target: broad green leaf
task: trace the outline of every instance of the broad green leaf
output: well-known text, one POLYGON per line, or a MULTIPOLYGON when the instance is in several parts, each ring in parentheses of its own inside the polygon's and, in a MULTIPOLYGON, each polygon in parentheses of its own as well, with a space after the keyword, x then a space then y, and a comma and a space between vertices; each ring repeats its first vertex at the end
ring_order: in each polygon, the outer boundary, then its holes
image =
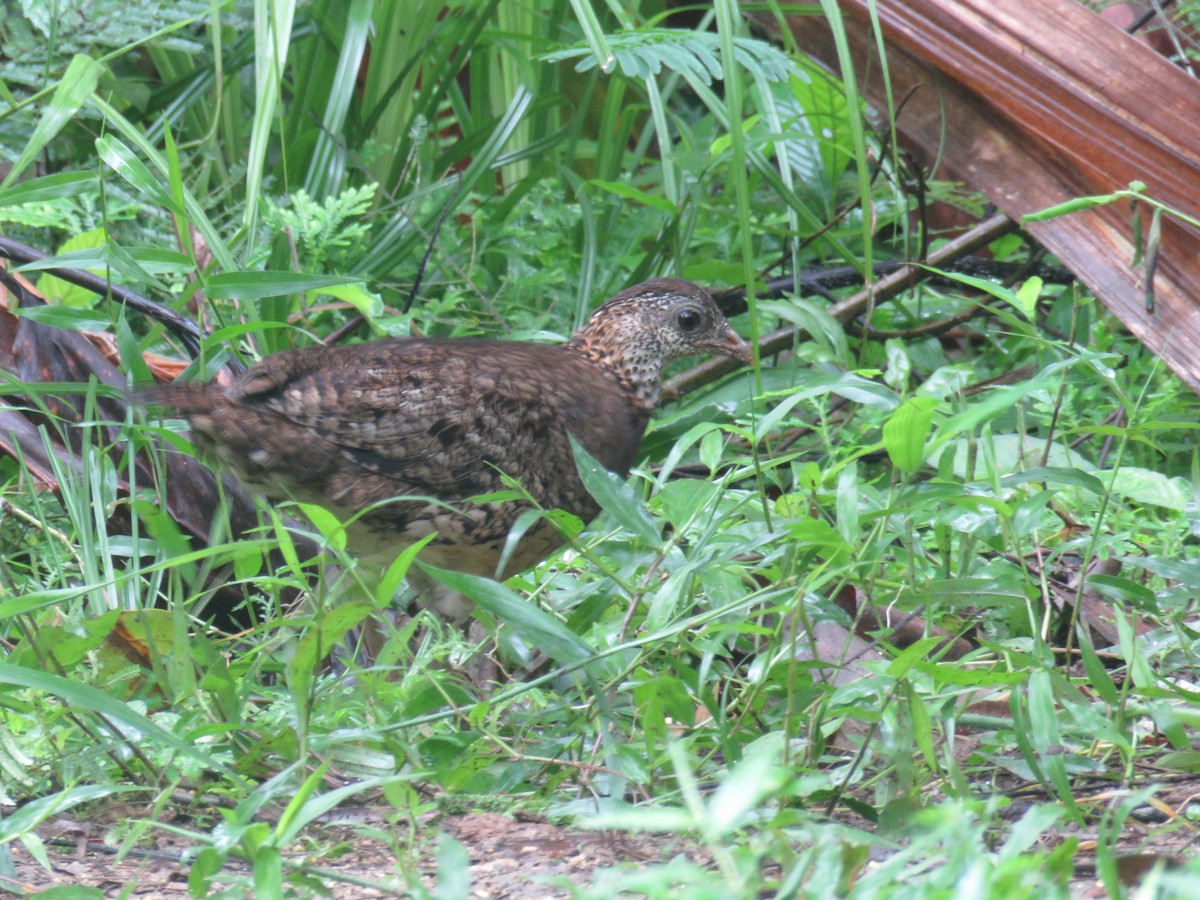
POLYGON ((574 665, 587 661, 594 653, 593 649, 576 635, 571 632, 558 620, 504 586, 488 578, 432 567, 417 560, 417 564, 438 581, 461 593, 514 629, 526 643, 541 650, 563 665, 574 665))
POLYGON ((361 283, 361 279, 347 276, 324 275, 283 271, 244 271, 219 273, 210 277, 205 288, 210 297, 224 299, 252 300, 310 291, 326 293, 326 288, 361 283))
POLYGON ((267 845, 253 848, 253 851, 246 854, 250 859, 253 869, 254 896, 260 898, 283 898, 282 856, 278 847, 267 845))
POLYGON ((351 304, 365 319, 372 320, 383 314, 384 305, 380 296, 367 290, 360 280, 344 284, 325 285, 319 292, 351 304))
POLYGON ((1177 751, 1166 753, 1153 760, 1156 767, 1166 769, 1191 773, 1200 773, 1200 751, 1177 751))
POLYGON ((581 479, 585 487, 601 507, 612 515, 623 526, 651 547, 658 547, 662 542, 660 526, 651 517, 644 504, 625 480, 608 470, 593 458, 572 436, 571 442, 581 479))
POLYGON ((1174 477, 1148 469, 1129 466, 1124 466, 1116 472, 1112 482, 1112 488, 1115 493, 1129 500, 1161 507, 1181 512, 1194 502, 1193 486, 1190 481, 1181 477, 1174 477))
MULTIPOLYGON (((73 236, 63 243, 56 255, 21 266, 17 271, 30 271, 49 268, 70 268, 87 270, 100 275, 107 266, 102 259, 102 250, 107 240, 107 233, 103 227, 89 230, 73 236)), ((37 288, 44 298, 52 304, 75 307, 94 307, 99 299, 95 293, 51 274, 44 274, 37 280, 37 288)))

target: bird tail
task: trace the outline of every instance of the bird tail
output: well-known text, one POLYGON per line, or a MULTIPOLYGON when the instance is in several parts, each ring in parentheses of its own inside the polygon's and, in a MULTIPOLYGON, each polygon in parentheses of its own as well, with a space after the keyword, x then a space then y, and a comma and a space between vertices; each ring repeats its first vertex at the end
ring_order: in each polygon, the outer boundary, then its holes
POLYGON ((212 406, 211 385, 195 382, 171 382, 133 388, 126 393, 125 400, 127 406, 159 408, 183 413, 209 411, 212 406))

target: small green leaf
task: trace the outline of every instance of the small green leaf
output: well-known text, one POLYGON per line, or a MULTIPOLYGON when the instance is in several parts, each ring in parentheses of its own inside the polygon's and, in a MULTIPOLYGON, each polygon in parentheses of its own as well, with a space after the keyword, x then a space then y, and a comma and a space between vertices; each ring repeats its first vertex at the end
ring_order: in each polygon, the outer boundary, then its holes
POLYGON ((924 460, 926 443, 931 432, 933 417, 939 401, 931 397, 914 397, 905 401, 892 414, 884 425, 882 431, 883 446, 894 464, 902 470, 911 472, 917 470, 924 460))
POLYGON ((376 318, 382 314, 384 306, 380 296, 367 290, 364 284, 360 280, 352 283, 327 285, 319 289, 321 293, 334 297, 350 304, 364 317, 369 320, 376 318))
POLYGON ((1036 313, 1036 308, 1043 284, 1043 280, 1036 275, 1028 279, 1018 288, 1016 295, 1021 310, 1029 321, 1034 321, 1036 313))
POLYGON ((678 216, 678 208, 666 198, 645 192, 624 183, 597 179, 593 179, 589 183, 617 196, 659 209, 672 216, 678 216))

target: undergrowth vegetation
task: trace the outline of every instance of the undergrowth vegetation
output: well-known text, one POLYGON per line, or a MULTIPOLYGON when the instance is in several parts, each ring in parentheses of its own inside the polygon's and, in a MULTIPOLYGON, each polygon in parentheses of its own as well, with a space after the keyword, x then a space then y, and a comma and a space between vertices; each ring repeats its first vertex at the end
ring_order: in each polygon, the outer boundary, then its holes
MULTIPOLYGON (((117 403, 126 382, 37 380, 8 348, 0 484, 0 888, 14 870, 13 846, 46 862, 41 824, 130 802, 139 810, 102 835, 124 855, 169 835, 183 843, 192 896, 307 896, 331 887, 321 829, 347 801, 383 810, 384 822, 347 827, 395 849, 395 871, 375 881, 420 896, 456 896, 465 852, 453 839, 432 840, 441 816, 463 809, 526 811, 583 826, 675 835, 671 852, 572 888, 575 897, 1064 896, 1085 845, 1105 886, 1120 892, 1116 840, 1129 816, 1153 808, 1161 785, 1195 769, 1198 561, 1196 398, 1078 284, 947 275, 924 282, 846 321, 829 313, 883 263, 944 242, 916 217, 912 175, 853 88, 749 27, 730 0, 669 15, 665 4, 296 2, 24 4, 0 0, 0 233, 53 254, 20 270, 48 301, 4 314, 5 335, 98 332, 130 384, 180 369, 196 379, 285 347, 398 333, 562 340, 604 296, 659 273, 750 289, 731 323, 748 339, 794 328, 753 370, 677 380, 689 389, 655 418, 628 484, 589 473, 605 512, 584 530, 566 521, 567 550, 503 585, 459 575, 483 625, 474 641, 428 616, 386 618, 401 571, 369 601, 326 603, 356 570, 330 514, 284 505, 243 535, 229 525, 233 498, 168 495, 167 457, 192 451, 179 423, 151 421, 117 403), (195 360, 161 320, 44 272, 53 267, 90 270, 200 322, 206 332, 195 360), (768 281, 842 266, 860 278, 807 292, 768 281), (462 667, 482 646, 505 673, 498 687, 472 684, 462 667), (369 659, 353 645, 365 632, 376 639, 369 659)), ((1013 232, 990 245, 1005 273, 1041 257, 1013 232)), ((951 184, 927 184, 928 197, 974 213, 983 205, 951 184)), ((1187 874, 1157 872, 1142 890, 1172 893, 1187 874)), ((1166 827, 1196 827, 1173 812, 1166 827)))

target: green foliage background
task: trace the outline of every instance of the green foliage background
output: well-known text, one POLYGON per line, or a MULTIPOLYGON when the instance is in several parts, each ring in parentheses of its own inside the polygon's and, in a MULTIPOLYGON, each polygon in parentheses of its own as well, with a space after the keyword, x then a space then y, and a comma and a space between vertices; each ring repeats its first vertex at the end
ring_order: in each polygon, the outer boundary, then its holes
MULTIPOLYGON (((365 337, 383 334, 566 336, 604 296, 659 273, 752 289, 735 328, 752 338, 789 323, 804 330, 789 354, 691 393, 656 419, 631 484, 606 488, 604 515, 559 558, 506 584, 468 583, 512 680, 482 694, 455 669, 472 648, 431 621, 386 627, 375 664, 336 674, 322 665, 329 649, 391 600, 386 591, 339 607, 324 604, 355 571, 319 512, 311 531, 345 572, 302 564, 277 513, 267 511, 261 540, 230 541, 217 521, 208 547, 189 541, 156 505, 161 484, 125 493, 98 431, 57 426, 82 445, 80 469, 62 466, 58 497, 37 490, 17 457, 1 463, 0 876, 13 841, 45 859, 35 825, 57 812, 134 792, 152 813, 113 832, 126 849, 163 828, 195 842, 191 892, 304 893, 321 880, 283 853, 338 801, 361 794, 387 808, 400 881, 419 894, 420 823, 441 805, 530 806, 597 825, 674 833, 709 851, 712 867, 678 862, 616 877, 640 895, 666 896, 933 895, 980 883, 993 896, 1064 895, 1078 839, 1036 844, 1062 823, 1086 823, 1101 835, 1100 874, 1117 891, 1112 842, 1137 801, 1136 765, 1193 771, 1196 560, 1195 399, 1077 287, 988 287, 987 323, 957 343, 935 335, 874 339, 979 306, 977 285, 922 284, 847 330, 812 296, 758 299, 764 277, 911 256, 920 240, 904 164, 871 128, 855 89, 749 28, 733 0, 673 13, 664 3, 461 2, 1 2, 0 30, 0 230, 200 318, 213 334, 190 375, 324 337, 362 313, 365 337), (851 625, 835 601, 849 593, 977 639, 967 660, 945 661, 937 635, 850 665, 848 679, 807 640, 824 623, 851 625), (232 641, 202 627, 212 571, 243 586, 255 626, 232 641), (143 611, 153 665, 142 671, 110 653, 121 613, 143 611), (1085 587, 1111 609, 1116 641, 1099 648, 1078 612, 1085 587), (1035 785, 1043 799, 1016 821, 997 782, 1035 785), (1084 775, 1124 790, 1108 807, 1078 795, 1084 775), (1007 701, 1007 717, 968 710, 980 693, 1007 701), (263 575, 263 553, 281 544, 287 564, 263 575), (284 608, 291 589, 314 598, 300 612, 284 608), (131 535, 109 527, 115 512, 131 512, 131 535), (1166 756, 1143 741, 1148 728, 1168 744, 1166 756), (251 861, 250 875, 225 865, 232 855, 251 861)), ((161 326, 30 269, 64 326, 112 329, 129 372, 143 371, 143 351, 176 352, 161 326)), ((8 385, 12 408, 36 407, 47 385, 8 385)), ((130 416, 123 436, 140 448, 164 431, 130 416)), ((991 247, 1000 260, 1027 260, 1031 250, 1014 236, 991 247)), ((980 200, 935 183, 930 195, 975 210, 980 200)), ((833 3, 793 12, 841 21, 833 3)), ((88 404, 103 388, 67 387, 88 404)))

